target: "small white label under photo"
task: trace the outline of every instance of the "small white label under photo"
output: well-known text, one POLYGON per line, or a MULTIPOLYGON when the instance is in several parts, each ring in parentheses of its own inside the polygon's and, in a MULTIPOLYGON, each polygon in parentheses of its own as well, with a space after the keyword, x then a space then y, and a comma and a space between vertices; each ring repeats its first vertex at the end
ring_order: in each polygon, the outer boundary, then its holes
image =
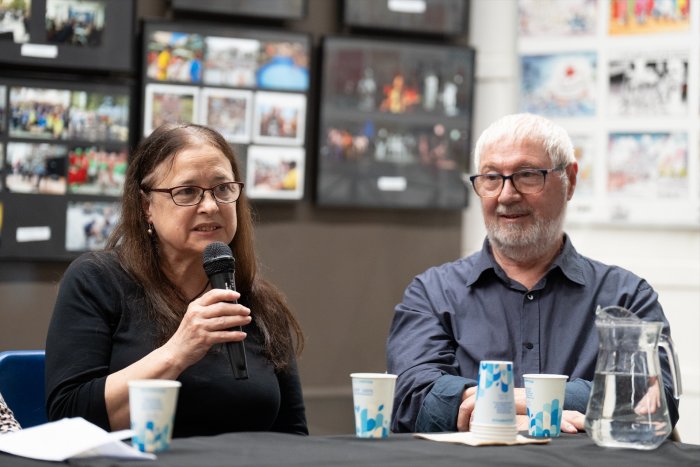
POLYGON ((405 191, 407 187, 407 182, 405 177, 394 177, 384 176, 378 178, 377 183, 378 189, 382 191, 405 191))
POLYGON ((21 227, 17 228, 16 233, 16 242, 21 243, 30 242, 47 241, 51 239, 51 230, 49 226, 36 226, 34 227, 21 227))
POLYGON ((388 9, 393 12, 406 13, 421 14, 426 11, 426 0, 388 0, 388 9))
POLYGON ((34 44, 26 43, 21 46, 21 55, 25 57, 44 58, 48 58, 55 59, 58 54, 58 47, 54 45, 34 44))

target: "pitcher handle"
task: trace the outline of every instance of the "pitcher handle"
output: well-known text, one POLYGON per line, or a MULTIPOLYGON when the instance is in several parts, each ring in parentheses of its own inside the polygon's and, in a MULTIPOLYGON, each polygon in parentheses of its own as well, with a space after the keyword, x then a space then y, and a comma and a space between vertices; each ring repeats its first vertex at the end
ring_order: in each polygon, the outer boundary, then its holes
POLYGON ((679 370, 680 369, 677 356, 674 350, 673 342, 670 336, 661 335, 659 341, 659 346, 663 348, 666 352, 668 359, 674 387, 674 396, 677 400, 682 395, 682 385, 681 376, 679 370))

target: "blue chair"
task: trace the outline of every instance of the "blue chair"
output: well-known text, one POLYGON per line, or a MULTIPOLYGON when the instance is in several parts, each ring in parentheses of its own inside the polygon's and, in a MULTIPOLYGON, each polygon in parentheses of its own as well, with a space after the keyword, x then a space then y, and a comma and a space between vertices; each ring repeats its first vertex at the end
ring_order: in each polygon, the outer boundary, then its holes
POLYGON ((17 350, 0 352, 0 393, 20 424, 22 428, 26 428, 42 424, 47 422, 45 399, 45 352, 41 350, 17 350))

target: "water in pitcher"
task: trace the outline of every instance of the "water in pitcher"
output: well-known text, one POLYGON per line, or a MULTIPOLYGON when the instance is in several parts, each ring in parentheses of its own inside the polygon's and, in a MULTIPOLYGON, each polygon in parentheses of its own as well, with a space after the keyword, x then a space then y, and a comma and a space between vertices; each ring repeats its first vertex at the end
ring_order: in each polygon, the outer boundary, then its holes
POLYGON ((647 375, 624 373, 602 372, 595 374, 586 420, 586 431, 596 443, 603 446, 642 449, 654 449, 662 443, 671 431, 667 406, 661 401, 665 397, 659 378, 647 375))

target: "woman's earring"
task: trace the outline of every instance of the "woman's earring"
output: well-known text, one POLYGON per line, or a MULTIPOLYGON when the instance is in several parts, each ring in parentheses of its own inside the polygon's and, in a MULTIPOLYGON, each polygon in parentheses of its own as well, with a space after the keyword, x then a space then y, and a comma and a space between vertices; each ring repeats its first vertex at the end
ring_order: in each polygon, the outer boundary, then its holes
POLYGON ((148 226, 147 232, 149 236, 152 236, 154 231, 153 230, 153 225, 149 223, 148 226))

